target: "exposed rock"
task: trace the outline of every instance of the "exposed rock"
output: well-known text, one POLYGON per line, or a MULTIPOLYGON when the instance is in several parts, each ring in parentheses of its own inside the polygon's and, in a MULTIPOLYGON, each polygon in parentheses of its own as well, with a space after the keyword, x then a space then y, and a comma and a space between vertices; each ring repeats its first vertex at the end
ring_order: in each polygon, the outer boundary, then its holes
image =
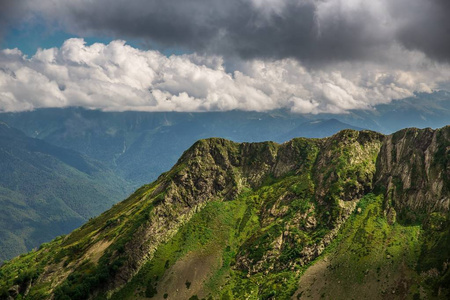
POLYGON ((307 230, 311 230, 315 228, 317 225, 317 221, 315 217, 314 216, 310 216, 306 219, 306 223, 305 227, 307 230))
POLYGON ((449 196, 450 172, 450 125, 439 130, 408 128, 400 131, 386 137, 378 155, 377 170, 375 177, 375 184, 377 188, 385 191, 385 196, 389 201, 386 205, 389 213, 393 216, 394 211, 389 208, 390 204, 404 219, 415 221, 427 214, 435 211, 448 212, 450 200, 449 196))
MULTIPOLYGON (((298 180, 281 192, 266 191, 270 196, 264 202, 260 199, 253 217, 258 219, 260 227, 246 236, 235 256, 234 268, 247 273, 250 278, 254 273, 267 274, 284 270, 298 271, 298 267, 306 265, 319 256, 334 239, 342 226, 355 209, 360 198, 376 187, 385 194, 386 203, 382 208, 389 223, 393 224, 399 219, 419 219, 423 216, 434 216, 427 221, 430 227, 435 229, 444 228, 445 213, 449 211, 450 145, 450 126, 437 130, 407 129, 386 137, 376 132, 345 130, 327 139, 295 139, 280 145, 272 142, 256 143, 238 143, 216 138, 198 141, 184 153, 175 166, 168 172, 161 175, 156 182, 141 188, 129 198, 106 212, 105 224, 97 224, 95 218, 73 234, 62 240, 61 254, 68 268, 64 272, 55 270, 61 269, 62 261, 53 261, 42 272, 37 282, 51 286, 50 294, 87 260, 95 265, 105 261, 106 267, 119 262, 100 286, 96 286, 88 292, 95 295, 112 294, 130 281, 146 262, 152 259, 160 245, 168 241, 195 215, 213 200, 232 201, 244 191, 257 191, 264 188, 274 188, 266 182, 278 182, 287 178, 298 180), (78 241, 87 237, 84 247, 77 249, 78 241), (70 256, 63 251, 78 250, 70 256)), ((21 292, 18 288, 14 293, 15 297, 21 292)), ((358 208, 356 213, 362 213, 362 209, 358 208)))
POLYGON ((19 294, 20 290, 20 286, 19 285, 16 285, 12 286, 12 287, 8 289, 8 292, 9 296, 15 299, 19 294))

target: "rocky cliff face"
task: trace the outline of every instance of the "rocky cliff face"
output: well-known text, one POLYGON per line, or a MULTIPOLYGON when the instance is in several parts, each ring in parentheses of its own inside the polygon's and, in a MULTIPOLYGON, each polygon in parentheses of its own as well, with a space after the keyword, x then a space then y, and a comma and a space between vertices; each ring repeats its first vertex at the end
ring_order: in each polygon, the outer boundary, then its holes
POLYGON ((226 294, 233 298, 236 293, 258 293, 257 298, 285 299, 269 296, 273 291, 288 292, 286 284, 296 282, 302 268, 322 253, 332 242, 362 197, 373 190, 374 186, 384 195, 386 215, 392 216, 396 213, 410 219, 419 220, 424 215, 448 212, 449 198, 449 154, 450 126, 436 131, 408 129, 386 137, 376 132, 345 130, 327 139, 294 139, 281 145, 272 142, 240 144, 217 138, 199 141, 186 151, 170 171, 161 175, 154 183, 142 187, 127 199, 66 237, 42 246, 40 250, 14 260, 0 269, 0 295, 11 296, 8 290, 14 286, 14 294, 31 298, 82 299, 106 296, 119 299, 137 297, 162 297, 164 284, 169 281, 171 272, 179 272, 188 257, 206 256, 211 262, 202 280, 189 291, 191 282, 186 280, 187 292, 181 296, 178 288, 170 293, 180 298, 194 295, 194 290, 204 296, 218 297, 226 294), (265 274, 266 282, 260 277, 265 274))
POLYGON ((405 221, 420 221, 432 212, 448 212, 450 200, 449 196, 450 188, 450 126, 436 130, 426 129, 420 130, 415 128, 405 129, 388 136, 386 136, 378 156, 377 169, 374 183, 384 192, 387 203, 387 208, 389 212, 397 211, 405 221))

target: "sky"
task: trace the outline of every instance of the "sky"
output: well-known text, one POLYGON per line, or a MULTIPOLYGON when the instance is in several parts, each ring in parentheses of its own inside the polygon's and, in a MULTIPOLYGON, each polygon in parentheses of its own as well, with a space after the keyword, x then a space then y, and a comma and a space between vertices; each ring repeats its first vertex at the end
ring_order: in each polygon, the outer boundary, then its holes
POLYGON ((136 110, 141 111, 223 111, 235 109, 261 111, 284 109, 297 113, 344 113, 353 109, 370 109, 379 104, 450 87, 450 0, 166 0, 162 1, 150 0, 73 0, 69 1, 47 0, 0 0, 0 111, 21 111, 44 107, 80 106, 108 111, 136 110))

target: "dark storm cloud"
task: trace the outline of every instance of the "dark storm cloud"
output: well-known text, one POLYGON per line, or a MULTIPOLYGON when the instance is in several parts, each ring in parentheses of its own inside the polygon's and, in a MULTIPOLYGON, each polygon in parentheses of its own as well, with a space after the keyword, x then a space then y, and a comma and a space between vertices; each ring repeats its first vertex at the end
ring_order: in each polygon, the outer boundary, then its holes
POLYGON ((398 17, 399 25, 397 36, 400 42, 408 48, 420 50, 428 55, 428 56, 442 60, 450 60, 450 0, 432 0, 410 1, 403 0, 401 1, 392 1, 390 4, 394 14, 398 17))
POLYGON ((49 0, 42 0, 33 6, 49 18, 58 16, 59 20, 68 30, 81 35, 107 35, 125 39, 136 38, 155 43, 161 46, 174 47, 201 52, 225 55, 238 55, 243 58, 282 58, 291 57, 307 62, 318 62, 350 60, 376 60, 386 48, 396 42, 408 48, 422 51, 432 58, 446 60, 450 58, 450 39, 449 35, 450 23, 450 0, 398 0, 394 1, 330 0, 173 0, 159 1, 155 0, 117 1, 102 0, 94 1, 79 0, 60 2, 49 0))
POLYGON ((169 47, 182 47, 201 52, 209 52, 221 54, 237 54, 244 58, 251 57, 307 57, 313 53, 311 47, 316 36, 315 16, 315 5, 309 1, 286 1, 278 11, 278 5, 272 1, 273 8, 256 8, 252 1, 236 0, 193 0, 189 1, 171 0, 164 1, 116 1, 112 3, 108 1, 97 1, 93 3, 81 5, 77 2, 73 3, 67 13, 71 16, 72 20, 70 27, 83 32, 106 32, 120 38, 131 37, 148 39, 169 47))
POLYGON ((3 36, 8 28, 14 23, 18 22, 21 18, 23 10, 24 1, 20 0, 0 0, 0 43, 2 40, 3 36))

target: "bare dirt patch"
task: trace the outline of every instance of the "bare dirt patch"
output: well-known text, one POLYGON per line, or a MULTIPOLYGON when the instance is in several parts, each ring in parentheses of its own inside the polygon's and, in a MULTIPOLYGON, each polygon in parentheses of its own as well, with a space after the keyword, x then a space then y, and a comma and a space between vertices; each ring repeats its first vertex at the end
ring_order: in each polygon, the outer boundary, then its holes
POLYGON ((328 262, 324 260, 320 260, 310 267, 307 270, 302 276, 299 282, 299 289, 295 293, 291 299, 321 299, 321 291, 327 283, 326 280, 322 280, 328 266, 328 262))
POLYGON ((176 262, 172 267, 168 269, 163 277, 156 287, 158 292, 153 299, 188 299, 196 294, 199 299, 207 296, 207 292, 205 290, 205 284, 214 269, 220 265, 221 261, 219 253, 215 252, 206 254, 200 253, 195 253, 191 252, 181 259, 176 262))
POLYGON ((92 262, 96 264, 107 248, 112 244, 112 239, 111 241, 105 240, 100 240, 100 241, 91 246, 87 252, 86 253, 84 257, 91 260, 92 262))
POLYGON ((356 276, 349 270, 344 267, 333 268, 332 257, 320 260, 306 270, 300 279, 298 289, 291 299, 355 299, 407 299, 411 298, 411 286, 414 275, 413 271, 409 270, 405 264, 401 264, 397 269, 390 266, 382 267, 379 271, 372 269, 367 269, 366 273, 362 282, 358 282, 356 276))

